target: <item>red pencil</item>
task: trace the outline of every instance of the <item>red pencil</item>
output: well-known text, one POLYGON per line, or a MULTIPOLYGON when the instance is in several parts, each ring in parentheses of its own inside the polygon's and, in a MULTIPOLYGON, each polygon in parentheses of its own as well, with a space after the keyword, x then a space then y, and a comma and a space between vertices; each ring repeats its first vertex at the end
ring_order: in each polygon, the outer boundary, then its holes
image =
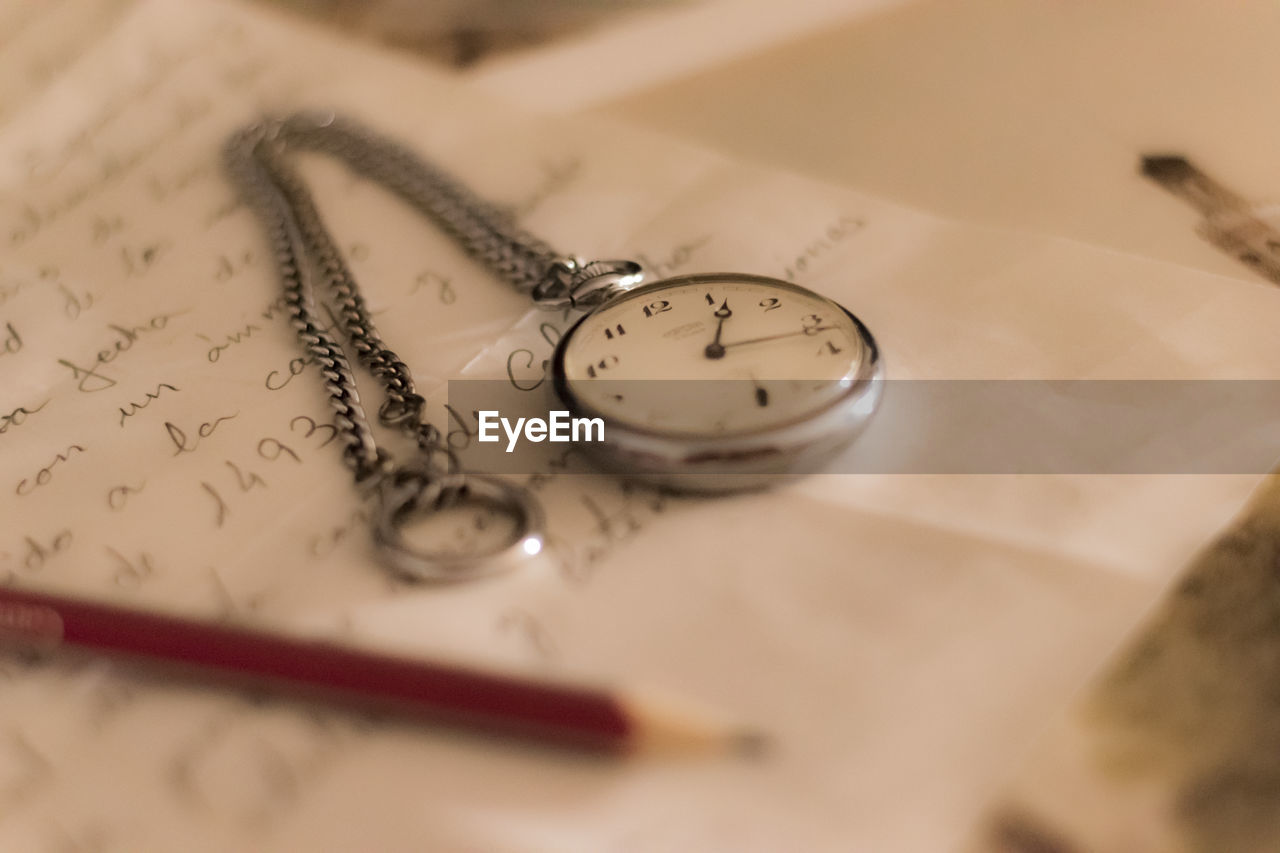
POLYGON ((96 652, 197 669, 215 675, 359 707, 417 716, 568 746, 619 753, 653 749, 758 751, 762 738, 655 703, 608 692, 484 672, 453 665, 363 651, 333 644, 3 587, 0 591, 0 640, 32 645, 71 645, 96 652))

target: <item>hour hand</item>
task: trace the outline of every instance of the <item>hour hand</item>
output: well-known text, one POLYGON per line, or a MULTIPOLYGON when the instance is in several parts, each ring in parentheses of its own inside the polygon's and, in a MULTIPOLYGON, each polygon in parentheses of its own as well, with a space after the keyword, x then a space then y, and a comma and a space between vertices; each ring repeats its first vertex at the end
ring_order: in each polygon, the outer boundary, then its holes
POLYGON ((718 320, 714 339, 704 350, 704 355, 710 359, 722 358, 725 353, 725 348, 720 342, 724 321, 732 315, 732 311, 728 306, 726 298, 720 307, 713 314, 718 320))

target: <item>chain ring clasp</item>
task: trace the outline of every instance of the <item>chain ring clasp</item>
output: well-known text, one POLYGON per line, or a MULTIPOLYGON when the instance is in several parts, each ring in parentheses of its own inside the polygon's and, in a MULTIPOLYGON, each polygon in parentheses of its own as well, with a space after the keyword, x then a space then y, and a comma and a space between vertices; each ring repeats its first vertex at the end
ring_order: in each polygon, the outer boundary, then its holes
POLYGON ((446 583, 465 581, 511 571, 539 554, 545 546, 546 535, 544 514, 536 498, 524 488, 489 475, 462 473, 439 474, 416 466, 401 466, 386 475, 380 483, 380 506, 373 522, 373 536, 378 555, 383 564, 402 576, 413 580, 446 583), (434 514, 465 505, 487 508, 512 520, 515 528, 499 546, 466 553, 424 550, 410 543, 405 534, 405 528, 434 514))

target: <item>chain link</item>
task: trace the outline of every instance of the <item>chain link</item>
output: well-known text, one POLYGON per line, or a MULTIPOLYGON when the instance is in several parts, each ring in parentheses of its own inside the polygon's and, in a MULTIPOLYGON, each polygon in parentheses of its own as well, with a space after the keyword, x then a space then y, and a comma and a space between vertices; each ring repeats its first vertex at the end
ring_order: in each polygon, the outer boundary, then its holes
POLYGON ((381 506, 372 526, 380 557, 392 570, 414 579, 453 582, 505 570, 542 551, 545 525, 537 500, 526 490, 497 478, 465 473, 437 427, 423 420, 425 400, 417 392, 409 369, 381 339, 359 288, 321 217, 307 186, 287 160, 291 152, 310 151, 334 157, 359 174, 394 192, 453 236, 468 253, 539 305, 579 307, 598 303, 639 283, 643 275, 633 262, 596 261, 590 264, 556 253, 547 244, 517 227, 509 214, 475 196, 469 189, 399 144, 336 116, 305 113, 257 123, 234 134, 223 149, 226 171, 265 230, 282 284, 286 308, 300 343, 318 365, 335 415, 334 424, 342 445, 342 457, 360 485, 376 485, 381 506), (469 555, 421 550, 404 538, 400 529, 415 517, 467 501, 507 515, 517 530, 510 541, 469 555), (381 385, 384 399, 378 410, 378 422, 412 438, 420 455, 397 465, 376 442, 345 350, 318 318, 317 292, 325 293, 334 321, 364 367, 381 385))
POLYGON ((329 233, 303 180, 285 159, 291 151, 315 151, 341 160, 353 171, 386 187, 443 227, 464 249, 521 292, 538 294, 541 298, 557 298, 572 282, 562 281, 564 269, 575 270, 580 262, 560 256, 544 242, 516 227, 509 215, 475 196, 472 192, 401 145, 346 120, 327 115, 301 114, 257 123, 232 136, 224 151, 227 171, 265 228, 282 282, 290 318, 302 346, 318 363, 335 415, 345 461, 360 483, 389 469, 389 456, 377 447, 345 351, 318 319, 316 295, 318 285, 328 294, 338 322, 361 364, 381 383, 385 398, 377 413, 379 421, 412 437, 426 456, 448 455, 450 469, 457 466, 434 425, 423 422, 424 398, 417 393, 409 369, 381 339, 358 286, 329 233))

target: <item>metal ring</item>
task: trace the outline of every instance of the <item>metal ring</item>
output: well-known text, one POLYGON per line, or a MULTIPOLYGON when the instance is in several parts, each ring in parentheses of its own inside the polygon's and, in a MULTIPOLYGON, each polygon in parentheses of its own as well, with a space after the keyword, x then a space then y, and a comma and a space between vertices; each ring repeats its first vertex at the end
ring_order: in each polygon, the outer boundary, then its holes
POLYGON ((555 310, 566 308, 583 309, 594 307, 641 284, 647 276, 641 265, 635 261, 606 259, 584 262, 577 258, 559 258, 550 265, 542 279, 530 292, 537 307, 555 310))
POLYGON ((572 307, 579 309, 594 307, 620 294, 639 286, 646 279, 646 273, 639 263, 629 260, 595 260, 579 268, 574 274, 568 298, 572 307))
POLYGON ((373 535, 380 559, 388 567, 407 578, 436 582, 457 582, 510 571, 540 553, 545 545, 545 520, 539 503, 527 490, 495 477, 473 474, 457 474, 428 478, 408 469, 400 469, 383 479, 381 510, 373 523, 373 535), (473 553, 462 554, 421 550, 410 545, 402 532, 407 525, 444 509, 462 504, 490 507, 515 521, 515 532, 499 547, 473 553), (457 501, 449 500, 451 494, 461 496, 457 501))

